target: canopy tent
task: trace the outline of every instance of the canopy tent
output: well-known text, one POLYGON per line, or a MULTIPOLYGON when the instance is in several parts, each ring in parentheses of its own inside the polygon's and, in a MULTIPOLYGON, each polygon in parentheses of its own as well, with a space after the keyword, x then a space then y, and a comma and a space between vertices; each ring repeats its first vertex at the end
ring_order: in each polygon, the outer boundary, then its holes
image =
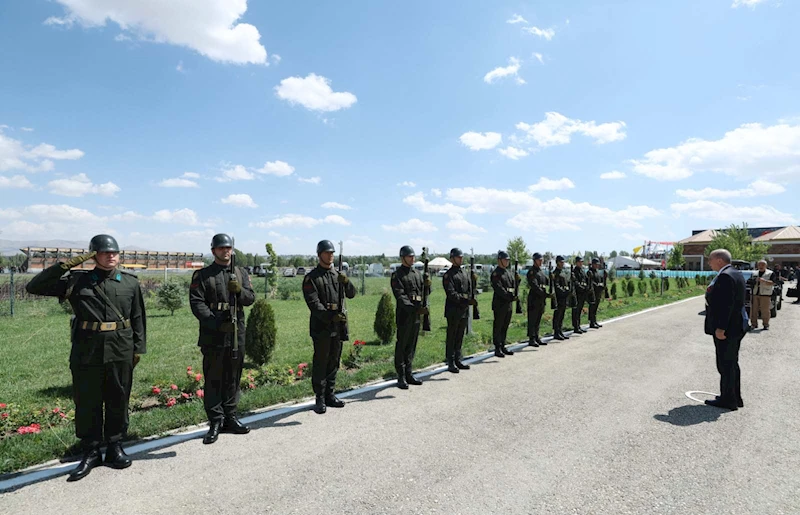
POLYGON ((447 268, 452 265, 450 261, 443 257, 438 257, 433 259, 428 263, 429 269, 436 271, 440 269, 447 268))
POLYGON ((643 268, 648 269, 661 267, 661 263, 652 260, 640 258, 636 258, 625 256, 618 256, 613 258, 608 258, 608 267, 619 269, 625 268, 638 270, 638 269, 643 268))

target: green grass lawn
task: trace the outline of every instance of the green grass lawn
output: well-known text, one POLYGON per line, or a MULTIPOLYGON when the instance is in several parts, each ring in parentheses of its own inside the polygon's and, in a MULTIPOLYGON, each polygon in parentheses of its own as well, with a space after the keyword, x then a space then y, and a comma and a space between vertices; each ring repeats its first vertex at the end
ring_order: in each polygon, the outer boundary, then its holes
MULTIPOLYGON (((73 408, 68 360, 70 347, 68 331, 69 316, 62 311, 55 299, 18 302, 15 317, 0 316, 0 403, 14 404, 28 410, 59 407, 68 410, 73 408)), ((155 383, 168 383, 185 376, 187 365, 201 371, 201 353, 196 345, 198 326, 188 307, 184 306, 173 315, 148 305, 147 338, 148 351, 134 373, 133 397, 145 396, 155 383)), ((393 344, 381 345, 372 328, 381 291, 388 288, 388 279, 371 278, 367 280, 367 294, 348 301, 351 340, 366 340, 362 355, 364 362, 359 369, 339 371, 337 389, 347 389, 375 379, 394 377, 393 344)), ((0 475, 70 453, 76 441, 72 423, 43 427, 40 434, 14 435, 0 440, 0 475)), ((284 288, 297 288, 293 299, 271 301, 278 325, 278 343, 271 363, 293 367, 302 362, 311 362, 313 350, 308 331, 308 311, 299 293, 301 278, 281 280, 284 288)), ((195 401, 169 408, 157 408, 131 413, 130 439, 136 439, 205 421, 202 402, 195 401)), ((421 368, 443 361, 446 322, 443 316, 444 298, 440 280, 434 280, 434 290, 431 296, 432 332, 421 334, 414 367, 421 368)), ((673 279, 669 292, 659 295, 625 297, 601 304, 599 318, 606 319, 701 294, 705 288, 693 286, 678 290, 673 279)), ((240 408, 242 412, 312 395, 310 380, 305 379, 288 386, 266 386, 243 392, 240 408)), ((465 356, 487 349, 491 338, 491 293, 479 295, 481 319, 474 322, 474 334, 466 336, 464 348, 465 356)), ((509 341, 518 341, 526 337, 526 315, 514 315, 509 332, 509 341)), ((552 316, 549 305, 542 326, 549 333, 552 316)), ((263 281, 253 283, 263 296, 263 281)), ((343 355, 349 351, 346 343, 343 355)))

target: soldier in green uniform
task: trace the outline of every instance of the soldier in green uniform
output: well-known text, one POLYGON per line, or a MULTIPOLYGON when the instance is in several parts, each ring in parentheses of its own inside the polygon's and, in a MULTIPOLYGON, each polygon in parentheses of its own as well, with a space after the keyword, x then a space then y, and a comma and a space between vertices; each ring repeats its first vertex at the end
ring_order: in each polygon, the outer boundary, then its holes
POLYGON ((556 267, 553 271, 553 278, 555 310, 553 316, 553 331, 555 340, 564 340, 569 339, 569 336, 565 335, 563 331, 563 323, 570 293, 570 286, 567 274, 564 270, 565 262, 565 258, 560 255, 556 257, 556 267))
POLYGON ((572 318, 573 332, 576 334, 586 333, 588 331, 581 329, 581 320, 582 310, 587 301, 593 297, 593 292, 590 285, 589 279, 583 267, 583 258, 579 256, 575 256, 574 265, 571 278, 575 303, 572 309, 572 318))
POLYGON ((333 267, 335 248, 330 240, 322 240, 317 244, 318 266, 305 275, 303 282, 303 295, 310 311, 310 320, 309 331, 313 341, 314 349, 312 368, 312 386, 316 396, 315 413, 324 414, 328 406, 338 408, 344 407, 344 403, 334 395, 336 377, 339 367, 342 350, 342 341, 349 340, 346 313, 342 305, 343 297, 352 298, 356 295, 355 288, 344 273, 340 273, 333 267))
POLYGON ((507 355, 513 355, 514 352, 506 348, 507 333, 513 313, 513 302, 518 299, 515 294, 516 278, 509 268, 510 256, 506 251, 500 250, 497 255, 497 266, 491 274, 491 283, 493 290, 492 309, 494 314, 493 327, 493 341, 495 348, 495 356, 503 358, 507 355))
POLYGON ((232 267, 233 241, 229 235, 221 233, 212 236, 211 249, 215 261, 210 265, 194 272, 190 286, 189 299, 193 314, 199 321, 199 332, 198 345, 202 350, 205 382, 204 406, 209 422, 209 429, 203 440, 204 445, 216 442, 220 433, 247 434, 250 430, 237 419, 236 411, 240 395, 240 383, 244 356, 245 334, 245 320, 243 308, 254 303, 255 296, 247 271, 240 267, 232 267))
POLYGON ((477 300, 470 299, 470 294, 475 277, 470 277, 461 267, 463 263, 463 251, 458 248, 452 248, 450 254, 452 264, 443 277, 443 287, 446 293, 445 314, 447 322, 446 350, 445 355, 449 373, 457 373, 461 370, 467 370, 471 367, 461 362, 463 339, 466 329, 470 305, 477 305, 477 300))
POLYGON ((528 329, 529 345, 536 347, 547 344, 541 340, 539 333, 541 321, 546 306, 546 302, 548 295, 547 290, 548 278, 542 270, 543 256, 537 252, 532 255, 533 265, 527 274, 527 282, 529 287, 528 304, 528 329))
POLYGON ((59 297, 60 301, 69 301, 76 316, 72 319, 70 366, 72 372, 76 435, 81 441, 84 453, 81 463, 70 472, 68 481, 78 481, 101 463, 100 445, 104 440, 107 444, 105 465, 119 469, 128 468, 132 463, 120 444, 128 429, 128 409, 133 369, 146 349, 146 320, 142 293, 136 276, 117 268, 119 261, 119 248, 115 239, 108 235, 97 235, 91 239, 88 253, 49 267, 32 279, 25 288, 32 294, 59 297), (93 257, 96 262, 93 270, 69 270, 93 257))
POLYGON ((604 287, 604 278, 605 270, 600 270, 600 260, 592 257, 590 269, 587 274, 592 292, 589 305, 589 316, 590 328, 598 329, 602 327, 597 321, 597 313, 600 301, 603 297, 604 287))
POLYGON ((396 315, 397 337, 395 352, 395 366, 398 377, 397 386, 401 389, 408 389, 408 385, 419 385, 423 383, 413 375, 413 361, 421 325, 421 318, 428 313, 428 308, 422 305, 423 289, 430 291, 431 281, 427 276, 423 278, 421 274, 413 268, 415 260, 415 253, 412 247, 405 245, 400 250, 402 265, 391 275, 391 287, 396 300, 396 315))

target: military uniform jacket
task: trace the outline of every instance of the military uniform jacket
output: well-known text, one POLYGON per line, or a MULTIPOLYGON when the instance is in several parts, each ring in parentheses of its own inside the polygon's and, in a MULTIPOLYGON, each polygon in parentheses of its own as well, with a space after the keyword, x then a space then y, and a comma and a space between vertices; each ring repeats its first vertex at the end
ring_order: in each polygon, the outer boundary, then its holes
MULTIPOLYGON (((403 325, 415 317, 417 317, 417 309, 421 306, 423 293, 424 283, 422 275, 417 271, 409 267, 401 266, 391 275, 391 287, 396 300, 396 320, 398 325, 403 325)), ((430 287, 427 292, 430 293, 430 287)))
POLYGON ((530 293, 528 298, 529 302, 538 302, 540 303, 545 301, 547 297, 547 291, 548 279, 542 269, 534 265, 528 272, 527 277, 527 281, 530 293))
POLYGON ((491 284, 494 292, 492 300, 492 309, 504 309, 510 306, 515 296, 515 278, 512 271, 499 266, 493 270, 491 277, 491 284))
POLYGON ((600 270, 590 269, 587 273, 588 278, 590 282, 591 288, 594 290, 595 294, 602 293, 604 289, 604 282, 603 284, 605 270, 600 270))
MULTIPOLYGON (((346 326, 342 331, 336 327, 333 318, 340 308, 339 304, 340 300, 339 293, 342 286, 338 281, 338 271, 333 267, 326 269, 319 265, 305 275, 303 282, 303 292, 305 300, 310 311, 310 319, 309 330, 311 338, 329 336, 335 333, 342 335, 347 334, 346 326)), ((347 298, 354 298, 356 293, 354 286, 350 280, 345 286, 344 292, 347 298)))
POLYGON ((587 294, 591 291, 589 278, 585 271, 582 267, 580 268, 572 268, 572 281, 574 282, 574 286, 576 294, 587 294))
POLYGON ((144 354, 146 350, 146 318, 142 293, 136 276, 121 270, 105 271, 98 268, 91 270, 73 270, 66 273, 59 263, 46 269, 32 279, 27 286, 27 291, 33 294, 59 297, 60 301, 69 301, 76 317, 72 321, 72 347, 70 357, 70 364, 99 364, 122 361, 132 362, 134 354, 144 354), (105 331, 92 330, 93 324, 102 322, 119 323, 117 330, 105 331), (124 321, 120 320, 114 308, 121 314, 124 321), (108 300, 114 307, 109 306, 108 300))
POLYGON ((243 290, 238 294, 234 294, 228 291, 228 283, 231 275, 229 266, 220 265, 215 262, 193 273, 189 296, 191 309, 194 315, 199 321, 199 331, 198 346, 222 347, 231 346, 234 337, 231 314, 231 305, 235 302, 237 310, 237 338, 239 347, 245 344, 245 327, 244 306, 251 306, 255 300, 255 295, 247 271, 240 267, 236 267, 235 273, 243 290))
POLYGON ((443 287, 446 293, 445 314, 446 318, 456 317, 457 318, 466 318, 468 311, 470 294, 472 286, 470 277, 461 267, 453 266, 443 275, 443 287))
POLYGON ((566 300, 570 293, 570 285, 567 278, 567 274, 563 269, 555 268, 553 271, 553 278, 554 290, 558 305, 566 305, 566 300))

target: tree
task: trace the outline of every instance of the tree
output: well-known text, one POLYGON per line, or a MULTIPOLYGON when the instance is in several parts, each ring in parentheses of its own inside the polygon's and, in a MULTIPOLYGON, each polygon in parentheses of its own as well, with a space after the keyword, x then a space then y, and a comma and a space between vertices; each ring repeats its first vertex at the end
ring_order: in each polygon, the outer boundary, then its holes
POLYGON ((293 267, 297 268, 298 267, 305 266, 306 262, 306 259, 302 256, 294 256, 291 261, 293 267))
POLYGON ((634 293, 636 287, 633 280, 632 279, 628 279, 626 286, 625 284, 626 290, 626 292, 628 297, 632 297, 634 293))
POLYGON ((258 299, 254 304, 247 319, 245 341, 245 351, 247 356, 255 363, 260 366, 268 363, 271 358, 277 342, 277 330, 273 308, 265 299, 258 299))
POLYGON ((672 250, 670 251, 668 259, 666 264, 668 269, 676 270, 683 269, 685 263, 685 259, 683 256, 683 244, 679 243, 674 243, 672 250))
POLYGON ((268 293, 270 297, 274 297, 277 291, 278 277, 278 270, 277 265, 278 259, 271 243, 266 243, 265 247, 267 253, 266 262, 269 263, 266 272, 267 282, 269 291, 268 293))
POLYGON ((622 250, 618 253, 619 256, 628 257, 631 255, 629 252, 622 250))
POLYGON ((381 342, 385 344, 390 342, 396 330, 395 321, 395 316, 392 297, 388 292, 383 292, 377 308, 374 324, 374 330, 381 342))
POLYGON ((714 250, 722 248, 726 249, 731 252, 732 259, 735 259, 750 262, 761 260, 767 254, 769 247, 766 243, 754 242, 747 229, 747 224, 743 223, 741 227, 733 223, 728 229, 718 232, 706 248, 705 253, 707 257, 714 250))
POLYGON ((183 289, 176 281, 166 281, 157 291, 157 302, 158 306, 171 312, 171 315, 174 315, 174 311, 181 308, 183 305, 184 294, 183 289))
POLYGON ((617 257, 618 254, 617 251, 614 250, 613 249, 609 255, 610 259, 611 258, 617 257))
POLYGON ((542 266, 548 266, 550 263, 555 261, 555 257, 556 257, 552 252, 548 251, 547 251, 543 253, 543 257, 544 265, 542 266))
POLYGON ((529 252, 523 239, 523 238, 518 236, 508 240, 507 246, 507 250, 512 260, 518 260, 523 263, 527 262, 529 252))

